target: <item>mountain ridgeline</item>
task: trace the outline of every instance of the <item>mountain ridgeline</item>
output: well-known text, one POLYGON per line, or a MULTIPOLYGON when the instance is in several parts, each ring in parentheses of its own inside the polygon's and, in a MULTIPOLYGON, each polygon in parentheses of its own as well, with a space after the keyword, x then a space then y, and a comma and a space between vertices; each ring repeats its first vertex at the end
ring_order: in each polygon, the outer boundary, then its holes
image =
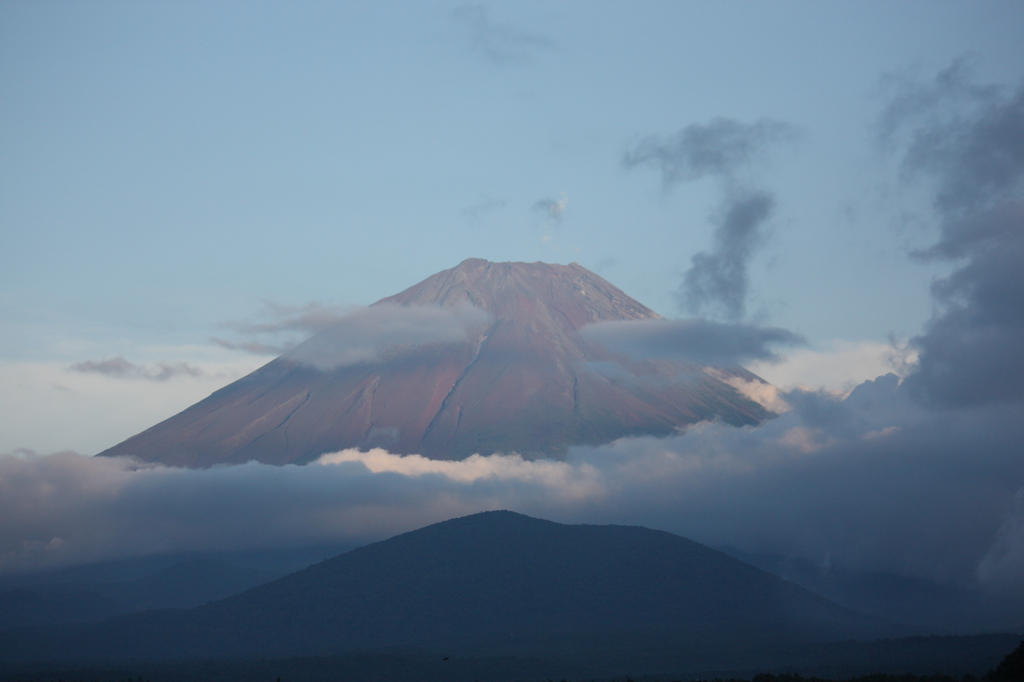
POLYGON ((190 610, 166 610, 120 616, 101 623, 6 632, 0 647, 0 660, 140 660, 312 656, 408 648, 464 655, 522 656, 571 661, 588 660, 614 669, 632 664, 650 670, 766 663, 802 644, 903 635, 906 629, 844 608, 713 549, 669 533, 630 526, 565 525, 498 510, 446 521, 351 551, 232 597, 190 610))
POLYGON ((741 368, 709 368, 667 360, 633 361, 584 340, 578 330, 592 322, 655 319, 658 315, 598 276, 576 264, 496 263, 471 258, 369 308, 389 325, 405 311, 439 311, 449 316, 447 335, 426 335, 415 343, 397 344, 376 356, 346 355, 346 325, 323 331, 263 367, 174 416, 99 454, 127 455, 175 466, 203 467, 254 460, 277 465, 309 462, 322 454, 349 448, 383 447, 396 454, 419 454, 436 459, 460 459, 475 453, 516 452, 528 457, 561 455, 572 444, 603 444, 624 436, 645 435, 665 436, 698 421, 716 419, 738 425, 758 423, 772 414, 740 393, 726 380, 761 381, 741 368))

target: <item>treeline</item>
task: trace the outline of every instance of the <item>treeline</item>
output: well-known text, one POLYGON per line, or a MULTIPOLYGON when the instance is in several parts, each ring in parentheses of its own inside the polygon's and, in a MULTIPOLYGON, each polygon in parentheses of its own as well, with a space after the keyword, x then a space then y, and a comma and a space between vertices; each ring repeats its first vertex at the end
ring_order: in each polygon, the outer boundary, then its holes
POLYGON ((126 663, 119 666, 36 669, 0 672, 0 682, 336 682, 350 680, 365 682, 520 682, 531 680, 587 680, 595 682, 691 682, 696 679, 712 682, 1024 682, 1024 640, 995 667, 979 678, 969 674, 961 677, 940 674, 922 675, 873 674, 842 677, 803 676, 798 674, 755 674, 753 678, 674 676, 607 677, 590 671, 563 669, 551 676, 560 666, 547 661, 512 657, 465 659, 454 656, 416 656, 396 654, 357 654, 335 657, 310 657, 279 660, 215 660, 156 664, 126 663))
MULTIPOLYGON (((1024 682, 1024 641, 1021 641, 1017 648, 1005 657, 997 667, 980 679, 972 675, 966 675, 960 678, 937 674, 928 676, 875 674, 851 678, 840 682, 1024 682)), ((771 674, 760 674, 754 676, 752 682, 838 682, 834 680, 825 680, 815 677, 806 678, 796 674, 775 675, 771 674)))

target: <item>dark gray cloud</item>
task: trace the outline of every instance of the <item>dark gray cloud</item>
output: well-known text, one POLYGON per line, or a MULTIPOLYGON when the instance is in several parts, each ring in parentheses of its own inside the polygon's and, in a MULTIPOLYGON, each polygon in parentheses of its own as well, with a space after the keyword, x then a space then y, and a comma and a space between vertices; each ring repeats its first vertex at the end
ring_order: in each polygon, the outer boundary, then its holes
MULTIPOLYGON (((1024 301, 1024 202, 1001 205, 983 218, 985 238, 977 241, 966 251, 963 264, 950 275, 933 283, 932 291, 940 309, 928 323, 923 334, 913 338, 912 342, 919 352, 919 368, 907 378, 922 398, 946 404, 969 404, 1008 400, 1020 402, 1024 398, 1024 301)), ((963 251, 965 247, 945 239, 932 248, 963 251)))
POLYGON ((748 264, 751 257, 764 240, 760 228, 771 216, 774 206, 774 197, 766 192, 736 191, 731 193, 723 203, 714 236, 713 249, 695 255, 676 296, 681 308, 692 314, 737 321, 745 317, 747 296, 749 287, 748 264))
POLYGON ((77 363, 69 367, 69 370, 82 373, 94 373, 113 378, 156 381, 165 381, 177 376, 185 376, 198 377, 203 375, 202 370, 186 363, 157 363, 146 365, 135 364, 120 356, 108 359, 96 361, 89 360, 77 363))
POLYGON ((804 345, 805 339, 785 329, 758 327, 749 325, 720 323, 702 319, 676 320, 652 319, 648 320, 600 322, 583 327, 580 332, 588 342, 597 344, 636 359, 663 358, 714 366, 731 367, 755 360, 778 360, 775 348, 804 345))
POLYGON ((554 48, 554 42, 545 37, 521 29, 510 23, 492 19, 489 8, 478 4, 464 4, 453 10, 451 14, 452 20, 464 30, 471 49, 490 62, 497 65, 518 64, 527 62, 535 51, 554 48))
POLYGON ((622 157, 622 165, 628 168, 642 165, 653 167, 661 171, 663 185, 668 188, 675 184, 697 180, 706 177, 730 177, 764 152, 769 145, 796 137, 795 128, 786 123, 765 118, 749 125, 732 119, 719 117, 706 124, 690 124, 671 137, 650 136, 633 145, 622 157))
POLYGON ((895 92, 879 123, 881 136, 898 154, 906 180, 929 183, 940 230, 937 243, 913 255, 920 260, 946 260, 958 266, 949 276, 936 280, 931 288, 938 308, 923 333, 911 340, 919 353, 919 368, 908 377, 908 384, 920 398, 951 406, 1024 399, 1024 300, 1024 129, 1024 82, 1012 91, 997 86, 973 84, 967 62, 959 60, 925 84, 907 78, 889 79, 895 92))
POLYGON ((909 179, 924 175, 937 181, 935 204, 944 212, 980 210, 995 199, 1019 197, 1024 166, 1024 141, 1021 130, 1024 113, 1024 96, 1020 87, 1012 94, 999 86, 974 84, 969 60, 958 59, 929 82, 922 82, 908 75, 890 76, 884 79, 891 98, 879 120, 879 132, 883 141, 900 154, 904 175, 909 179))
POLYGON ((550 197, 539 199, 531 205, 530 210, 541 214, 551 221, 557 224, 561 224, 563 215, 568 203, 567 197, 563 194, 558 200, 550 197))

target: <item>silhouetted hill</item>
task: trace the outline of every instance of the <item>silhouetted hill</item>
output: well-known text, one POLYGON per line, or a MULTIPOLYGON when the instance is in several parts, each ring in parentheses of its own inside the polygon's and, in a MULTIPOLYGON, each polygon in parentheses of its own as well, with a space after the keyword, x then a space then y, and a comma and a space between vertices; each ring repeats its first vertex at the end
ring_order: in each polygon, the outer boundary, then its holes
POLYGON ((587 324, 604 321, 649 319, 660 316, 578 264, 495 263, 472 258, 376 304, 383 317, 373 327, 387 330, 390 319, 413 307, 450 316, 453 336, 442 341, 425 338, 377 360, 333 362, 347 352, 348 326, 326 329, 272 362, 165 421, 99 454, 126 455, 178 466, 202 467, 255 460, 272 464, 305 463, 328 451, 379 446, 400 454, 418 454, 437 459, 459 459, 475 453, 516 452, 526 455, 558 455, 571 445, 604 443, 629 435, 667 435, 684 426, 711 418, 739 425, 758 423, 772 414, 722 380, 761 381, 743 368, 717 368, 713 373, 698 365, 667 361, 631 362, 604 348, 587 343, 578 331, 587 324))
POLYGON ((0 593, 0 627, 9 628, 20 626, 60 623, 75 623, 101 620, 132 611, 127 605, 115 599, 103 596, 94 591, 87 589, 66 588, 62 589, 48 589, 36 587, 19 587, 0 593))
POLYGON ((528 656, 620 665, 631 660, 647 666, 702 662, 704 668, 759 660, 795 643, 877 638, 907 632, 883 621, 857 614, 724 554, 671 534, 638 527, 564 525, 507 512, 489 512, 444 522, 360 548, 230 598, 188 611, 158 611, 119 617, 94 626, 13 633, 0 644, 0 656, 27 659, 131 658, 136 659, 319 655, 413 647, 456 654, 528 656))
POLYGON ((1024 640, 1022 640, 1014 651, 1007 655, 991 673, 988 678, 994 682, 1019 682, 1024 680, 1024 640))
POLYGON ((4 627, 56 623, 89 622, 131 612, 164 608, 189 608, 233 595, 276 578, 282 574, 252 568, 240 567, 212 559, 192 559, 161 568, 150 574, 129 580, 36 582, 0 591, 0 622, 4 627))
POLYGON ((101 593, 118 599, 130 605, 135 610, 144 610, 166 608, 188 608, 228 597, 269 581, 278 576, 272 573, 256 569, 238 567, 216 560, 204 559, 180 563, 138 580, 98 587, 101 593))
POLYGON ((1024 632, 1024 601, 1006 596, 996 596, 954 585, 940 584, 919 578, 884 573, 858 572, 813 564, 808 561, 774 555, 748 553, 729 548, 723 551, 749 564, 770 572, 843 606, 888 620, 926 628, 936 634, 978 634, 986 632, 1024 632))

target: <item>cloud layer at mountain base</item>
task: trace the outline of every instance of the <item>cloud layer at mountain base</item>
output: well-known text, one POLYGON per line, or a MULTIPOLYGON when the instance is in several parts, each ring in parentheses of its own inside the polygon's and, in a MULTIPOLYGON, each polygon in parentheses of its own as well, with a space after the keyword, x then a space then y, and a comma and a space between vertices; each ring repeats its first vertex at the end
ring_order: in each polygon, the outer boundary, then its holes
POLYGON ((253 463, 207 470, 177 469, 112 458, 86 458, 73 453, 0 457, 0 569, 5 572, 162 552, 291 547, 348 540, 373 540, 474 511, 504 508, 565 522, 642 524, 675 532, 711 545, 775 553, 858 570, 883 571, 984 588, 1002 594, 1024 596, 1024 468, 1018 445, 1024 441, 1024 410, 1019 404, 936 410, 921 408, 891 374, 861 385, 843 401, 822 393, 792 392, 785 395, 793 410, 759 427, 738 428, 706 422, 677 437, 624 439, 602 447, 573 448, 565 461, 526 461, 516 455, 474 456, 456 463, 376 451, 331 453, 313 465, 276 467, 253 463))

